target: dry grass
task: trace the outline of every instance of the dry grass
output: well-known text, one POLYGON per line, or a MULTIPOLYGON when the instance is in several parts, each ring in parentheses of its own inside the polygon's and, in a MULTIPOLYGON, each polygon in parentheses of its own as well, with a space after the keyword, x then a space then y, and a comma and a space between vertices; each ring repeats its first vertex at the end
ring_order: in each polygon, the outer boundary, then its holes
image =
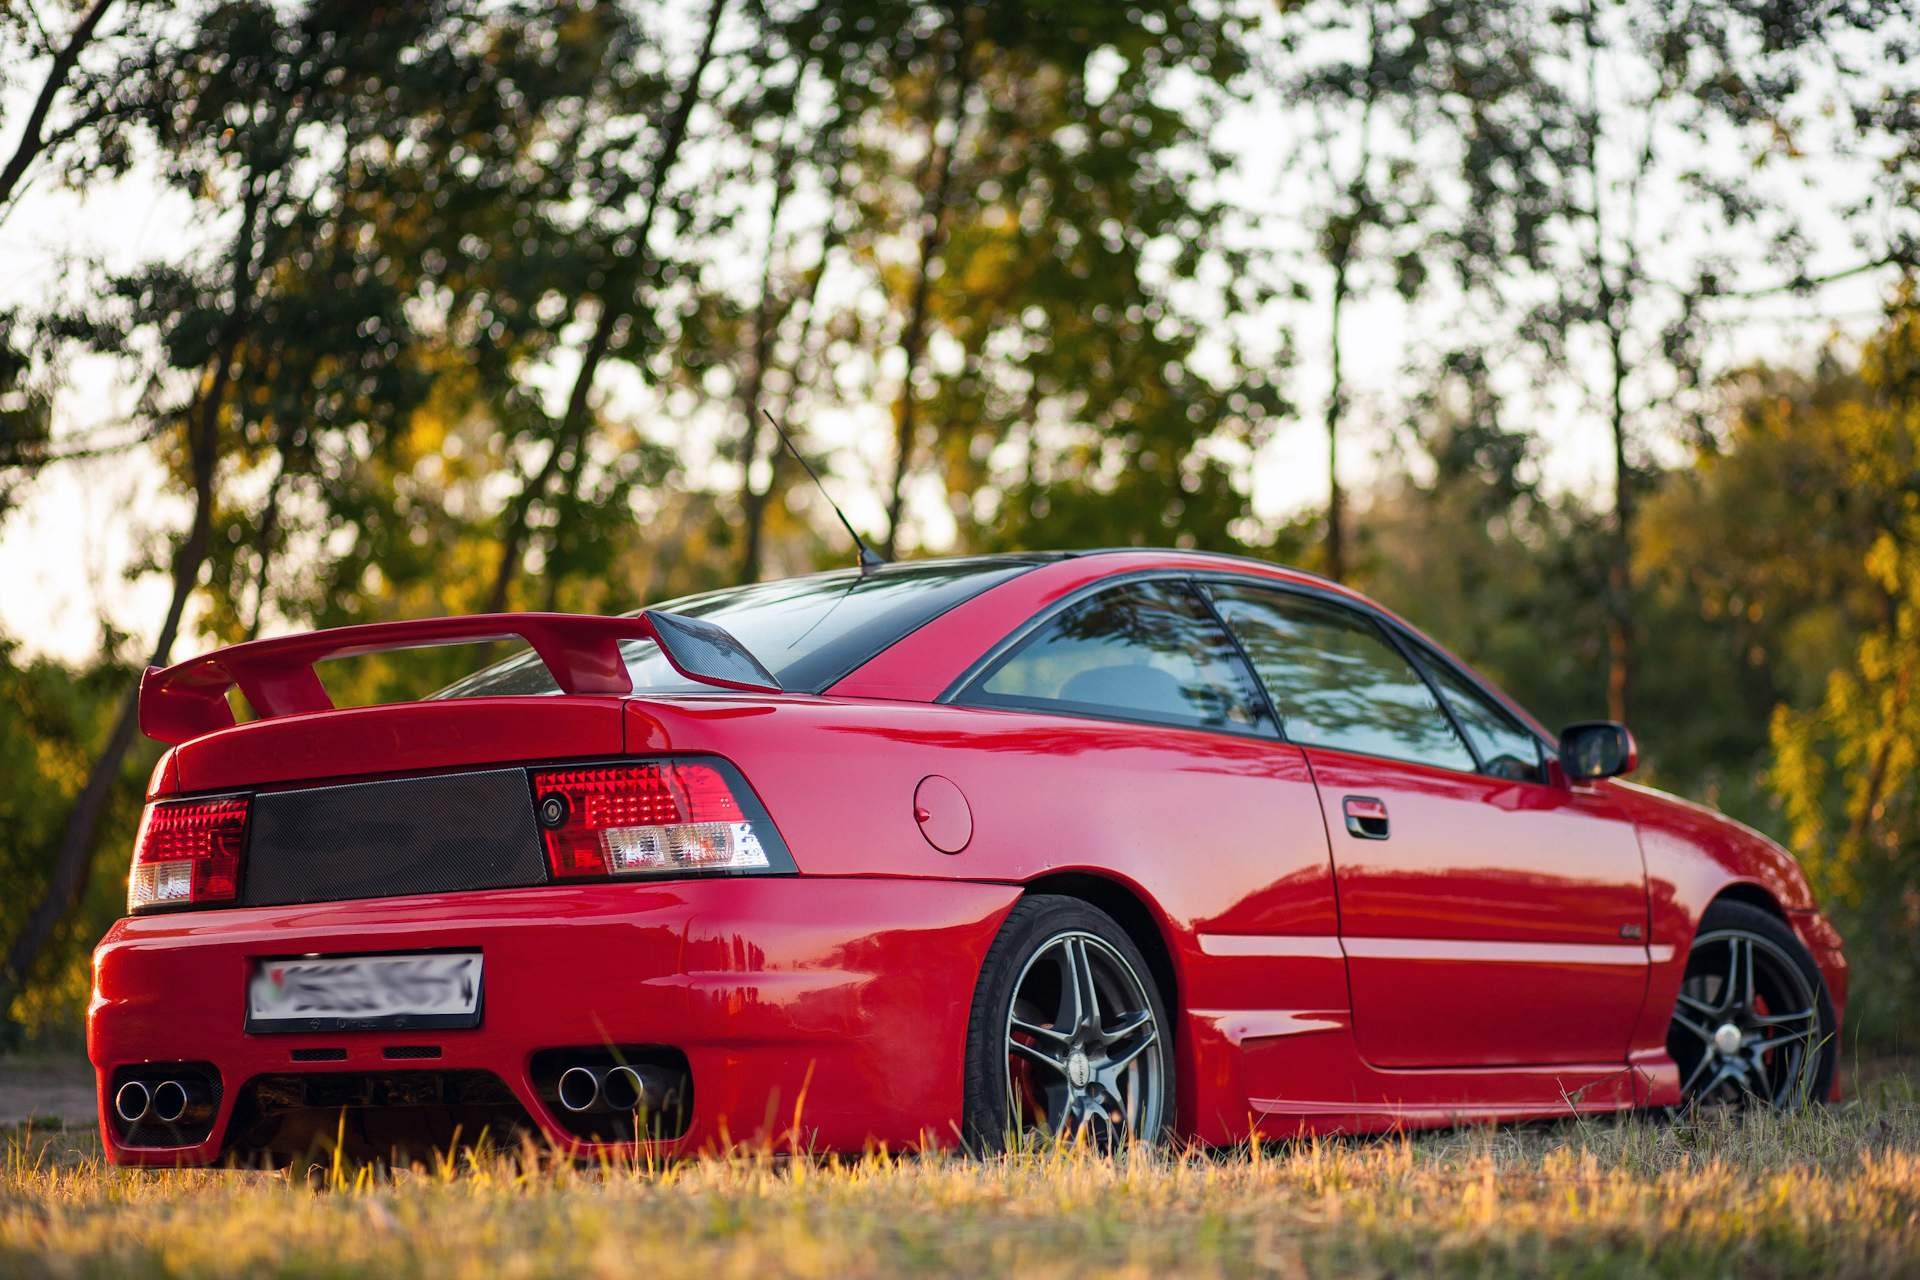
POLYGON ((13 1137, 0 1176, 0 1274, 29 1276, 212 1275, 538 1276, 582 1274, 629 1278, 895 1275, 903 1272, 1019 1276, 1296 1274, 1629 1275, 1715 1277, 1920 1275, 1920 1096, 1907 1076, 1873 1081, 1853 1104, 1792 1118, 1712 1116, 1677 1125, 1638 1119, 1366 1141, 1327 1141, 1191 1156, 1137 1153, 1115 1161, 1064 1151, 981 1163, 954 1157, 807 1162, 748 1156, 689 1163, 666 1169, 576 1168, 543 1160, 492 1158, 385 1176, 340 1169, 326 1191, 277 1175, 180 1172, 141 1174, 103 1168, 86 1131, 13 1137))

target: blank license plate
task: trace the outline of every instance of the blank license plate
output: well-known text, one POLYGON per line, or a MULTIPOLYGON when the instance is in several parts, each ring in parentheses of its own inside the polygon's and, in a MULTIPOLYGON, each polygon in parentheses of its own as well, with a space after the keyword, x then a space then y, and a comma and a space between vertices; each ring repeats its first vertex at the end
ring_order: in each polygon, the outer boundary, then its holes
POLYGON ((246 1029, 251 1032, 286 1032, 391 1028, 443 1029, 476 1027, 481 1019, 482 957, 478 952, 258 960, 249 984, 246 1029))

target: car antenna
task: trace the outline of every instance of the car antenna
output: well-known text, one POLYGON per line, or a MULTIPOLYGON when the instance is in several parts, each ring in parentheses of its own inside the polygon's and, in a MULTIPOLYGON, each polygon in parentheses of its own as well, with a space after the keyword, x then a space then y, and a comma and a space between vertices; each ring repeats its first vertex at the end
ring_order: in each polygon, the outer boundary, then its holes
POLYGON ((871 570, 889 564, 887 560, 874 552, 853 527, 845 514, 832 498, 817 474, 798 449, 781 424, 770 411, 763 408, 762 412, 794 458, 798 461, 851 537, 857 549, 857 563, 859 571, 863 576, 871 570))

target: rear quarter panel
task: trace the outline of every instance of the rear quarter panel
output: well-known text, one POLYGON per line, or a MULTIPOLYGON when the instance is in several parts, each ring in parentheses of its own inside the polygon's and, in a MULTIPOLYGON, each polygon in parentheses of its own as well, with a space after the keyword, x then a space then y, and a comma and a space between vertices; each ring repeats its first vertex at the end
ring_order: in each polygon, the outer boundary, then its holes
POLYGON ((1345 1030, 1349 1016, 1326 831, 1305 759, 1298 749, 1273 740, 1058 716, 867 700, 686 698, 629 704, 627 750, 699 750, 719 753, 738 765, 771 814, 802 873, 1027 883, 1058 874, 1094 874, 1126 888, 1147 904, 1178 982, 1177 1043, 1182 1126, 1212 1141, 1245 1124, 1246 1099, 1290 1035, 1345 1030), (934 774, 957 785, 971 812, 972 836, 956 854, 943 853, 922 836, 915 814, 915 789, 934 774), (1273 981, 1275 960, 1286 963, 1287 982, 1273 981))

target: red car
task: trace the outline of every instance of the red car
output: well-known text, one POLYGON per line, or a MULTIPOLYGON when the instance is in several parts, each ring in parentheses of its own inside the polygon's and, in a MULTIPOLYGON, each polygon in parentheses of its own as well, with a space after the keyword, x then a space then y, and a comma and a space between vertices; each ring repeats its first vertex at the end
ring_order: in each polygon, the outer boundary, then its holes
POLYGON ((1339 585, 1263 563, 1206 554, 1130 550, 915 562, 718 591, 621 619, 528 613, 363 626, 243 644, 145 676, 141 726, 171 747, 155 771, 130 875, 129 911, 97 949, 89 1034, 107 1150, 122 1165, 294 1160, 344 1135, 357 1154, 528 1130, 578 1154, 639 1142, 663 1156, 756 1140, 826 1149, 996 1143, 1024 1130, 1201 1141, 1557 1116, 1727 1098, 1782 1106, 1831 1094, 1847 964, 1796 863, 1770 840, 1707 810, 1616 779, 1635 763, 1624 727, 1590 722, 1553 734, 1403 621, 1339 585), (335 710, 314 669, 322 658, 513 635, 529 647, 420 702, 335 710), (234 724, 235 685, 256 717, 234 724))

